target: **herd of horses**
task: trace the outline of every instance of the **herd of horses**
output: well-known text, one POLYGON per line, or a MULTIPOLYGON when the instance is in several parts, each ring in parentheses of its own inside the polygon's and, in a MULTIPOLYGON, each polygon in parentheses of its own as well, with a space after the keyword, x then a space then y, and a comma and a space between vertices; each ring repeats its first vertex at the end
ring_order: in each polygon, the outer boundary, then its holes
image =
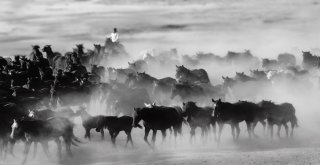
MULTIPOLYGON (((149 64, 147 59, 139 60, 129 64, 128 68, 106 68, 92 64, 93 59, 85 60, 82 47, 78 45, 78 49, 69 56, 67 62, 58 62, 58 58, 67 57, 52 51, 50 46, 45 46, 42 50, 47 53, 47 58, 42 57, 38 46, 33 48, 33 57, 29 59, 17 55, 13 61, 0 57, 0 123, 1 157, 9 153, 13 155, 14 144, 22 140, 25 144, 23 163, 26 162, 30 147, 34 142, 36 154, 37 143, 40 143, 48 157, 48 142, 53 140, 57 145, 57 153, 60 160, 62 147, 61 139, 63 139, 68 155, 72 157, 71 145, 77 146, 83 142, 73 134, 74 125, 72 121, 76 117, 80 117, 85 131, 84 138, 91 139, 91 129, 101 133, 101 138, 104 139, 104 132, 107 128, 110 135, 112 144, 116 145, 116 138, 121 131, 125 132, 127 136, 126 147, 129 142, 134 145, 131 133, 133 128, 144 128, 144 141, 154 149, 157 131, 161 131, 163 140, 165 140, 167 129, 176 137, 182 134, 183 125, 190 127, 190 141, 194 140, 196 128, 201 128, 201 137, 206 137, 212 131, 216 140, 219 144, 225 123, 231 126, 233 140, 238 141, 240 132, 240 122, 246 123, 249 138, 257 137, 254 131, 257 124, 261 123, 264 129, 268 128, 268 135, 273 138, 273 125, 278 125, 277 134, 280 138, 280 132, 282 125, 286 132, 286 137, 293 136, 293 131, 298 125, 295 109, 291 103, 285 103, 277 104, 271 101, 263 100, 259 102, 247 101, 227 102, 225 98, 226 91, 239 82, 260 81, 269 81, 268 72, 259 70, 252 70, 253 76, 248 76, 243 73, 236 73, 235 78, 223 77, 224 84, 218 85, 211 85, 207 72, 203 69, 197 69, 191 70, 183 65, 176 65, 176 73, 175 78, 167 77, 160 79, 151 76, 145 72, 149 64), (97 100, 107 105, 107 109, 115 110, 115 115, 103 115, 91 116, 89 108, 92 100, 97 100), (177 96, 181 97, 178 105, 173 106, 171 101, 177 96), (148 141, 148 136, 152 130, 152 143, 148 141), (79 106, 78 110, 74 111, 70 106, 79 106), (288 123, 292 124, 290 134, 288 123), (205 103, 210 106, 199 106, 205 103), (219 130, 216 136, 216 126, 219 130), (157 103, 150 101, 155 99, 157 103), (139 124, 143 120, 143 126, 139 124)), ((199 56, 196 58, 216 59, 226 62, 230 60, 236 60, 248 61, 251 57, 248 52, 238 54, 233 52, 223 58, 219 58, 214 55, 199 56)), ((277 62, 264 61, 264 67, 281 67, 294 64, 292 55, 285 54, 280 56, 277 62)), ((295 76, 307 74, 309 72, 292 67, 295 76)), ((147 58, 157 61, 157 57, 149 55, 147 58)), ((170 56, 174 56, 177 51, 172 51, 170 56)), ((318 67, 311 63, 308 67, 318 67)), ((192 61, 193 59, 188 58, 184 60, 192 61)))

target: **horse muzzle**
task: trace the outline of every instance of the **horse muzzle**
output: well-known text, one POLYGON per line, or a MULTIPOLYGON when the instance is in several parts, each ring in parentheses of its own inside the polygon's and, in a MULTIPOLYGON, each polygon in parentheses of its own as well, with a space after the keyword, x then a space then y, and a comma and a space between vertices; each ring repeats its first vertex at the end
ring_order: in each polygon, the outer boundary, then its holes
POLYGON ((135 124, 131 125, 135 128, 137 127, 141 129, 144 128, 139 124, 135 124))

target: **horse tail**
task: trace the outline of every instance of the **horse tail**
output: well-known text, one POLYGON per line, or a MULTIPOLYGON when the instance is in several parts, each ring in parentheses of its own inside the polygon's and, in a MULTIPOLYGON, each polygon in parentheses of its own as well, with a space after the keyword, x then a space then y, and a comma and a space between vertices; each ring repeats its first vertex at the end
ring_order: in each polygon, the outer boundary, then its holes
POLYGON ((293 124, 293 127, 299 127, 298 122, 298 120, 295 114, 294 113, 291 119, 291 123, 293 124))
POLYGON ((291 103, 290 108, 292 111, 291 124, 292 122, 293 127, 298 127, 298 120, 295 114, 296 111, 293 105, 291 103))
POLYGON ((79 146, 78 143, 82 143, 80 144, 84 143, 77 137, 72 133, 71 142, 71 144, 78 147, 79 146))

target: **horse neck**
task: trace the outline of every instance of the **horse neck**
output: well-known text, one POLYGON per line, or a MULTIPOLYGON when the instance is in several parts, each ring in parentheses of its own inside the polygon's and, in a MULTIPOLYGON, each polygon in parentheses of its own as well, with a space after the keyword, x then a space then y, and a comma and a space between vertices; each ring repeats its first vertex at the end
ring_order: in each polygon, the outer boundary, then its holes
POLYGON ((52 58, 54 55, 54 51, 53 53, 52 49, 48 49, 46 52, 47 56, 47 58, 52 58))
POLYGON ((78 56, 82 57, 80 56, 84 55, 84 51, 82 47, 80 50, 79 48, 77 52, 78 56))

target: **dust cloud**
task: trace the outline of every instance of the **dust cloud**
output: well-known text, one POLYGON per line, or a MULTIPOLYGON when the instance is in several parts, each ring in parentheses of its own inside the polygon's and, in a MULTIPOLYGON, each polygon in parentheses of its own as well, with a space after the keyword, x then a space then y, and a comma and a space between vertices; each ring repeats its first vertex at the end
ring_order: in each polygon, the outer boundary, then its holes
MULTIPOLYGON (((175 65, 181 65, 183 55, 194 56, 197 52, 212 53, 222 57, 229 51, 243 52, 246 48, 259 58, 276 58, 278 54, 286 52, 294 54, 297 59, 297 64, 302 64, 302 50, 319 53, 320 23, 318 2, 309 0, 305 1, 255 1, 251 0, 239 1, 232 0, 195 3, 166 1, 158 4, 147 2, 140 4, 140 0, 135 3, 121 1, 117 4, 112 4, 108 1, 88 0, 71 2, 54 0, 43 2, 38 0, 16 1, 2 0, 1 4, 0 31, 0 49, 3 56, 12 56, 16 54, 27 54, 32 51, 30 45, 35 44, 43 45, 51 44, 54 50, 64 53, 72 49, 75 44, 83 43, 87 49, 93 49, 94 42, 103 44, 106 37, 113 27, 118 27, 120 34, 120 42, 124 45, 130 56, 126 61, 118 61, 109 66, 126 68, 128 62, 143 58, 146 51, 153 50, 160 52, 176 48, 179 56, 178 61, 169 61, 165 65, 149 67, 147 73, 157 78, 174 77, 175 73, 175 65)), ((74 158, 64 157, 62 161, 58 163, 55 155, 56 147, 55 143, 50 143, 50 152, 52 157, 48 160, 40 148, 36 157, 32 159, 32 152, 28 164, 68 164, 80 165, 90 164, 94 165, 107 164, 224 164, 256 163, 263 164, 280 164, 284 162, 296 164, 315 163, 317 159, 315 153, 319 153, 320 140, 320 133, 318 127, 320 123, 320 92, 318 84, 319 71, 315 70, 309 73, 307 80, 299 82, 281 81, 273 85, 249 84, 244 84, 237 87, 237 93, 245 93, 250 96, 228 94, 227 101, 234 102, 240 100, 246 100, 256 102, 263 100, 271 100, 277 103, 290 102, 295 107, 299 127, 295 129, 294 139, 276 138, 271 140, 264 135, 262 126, 258 124, 255 131, 260 137, 249 141, 244 123, 241 123, 241 132, 239 142, 232 142, 230 126, 226 125, 223 131, 221 145, 217 144, 211 131, 207 139, 200 138, 200 130, 196 130, 196 141, 190 145, 189 136, 190 127, 183 125, 183 135, 175 140, 169 132, 166 139, 163 143, 159 132, 154 151, 143 141, 144 131, 140 129, 134 129, 132 133, 134 146, 125 148, 126 135, 122 132, 117 139, 117 146, 113 147, 109 136, 106 131, 105 140, 100 140, 100 134, 91 129, 92 141, 83 140, 84 131, 79 118, 75 119, 75 135, 81 138, 83 142, 79 147, 72 147, 74 158)), ((190 69, 203 68, 207 71, 212 84, 217 85, 223 83, 222 76, 234 77, 236 72, 244 72, 250 76, 250 69, 261 69, 261 65, 254 67, 250 65, 228 65, 216 63, 201 62, 196 65, 184 65, 190 69)), ((90 115, 107 115, 113 114, 96 100, 91 100, 90 115)), ((9 156, 6 160, 1 160, 0 164, 19 164, 22 157, 23 143, 18 143, 15 147, 16 158, 9 156)), ((181 106, 181 102, 173 100, 171 104, 181 106)), ((280 136, 285 137, 283 128, 280 136)))

